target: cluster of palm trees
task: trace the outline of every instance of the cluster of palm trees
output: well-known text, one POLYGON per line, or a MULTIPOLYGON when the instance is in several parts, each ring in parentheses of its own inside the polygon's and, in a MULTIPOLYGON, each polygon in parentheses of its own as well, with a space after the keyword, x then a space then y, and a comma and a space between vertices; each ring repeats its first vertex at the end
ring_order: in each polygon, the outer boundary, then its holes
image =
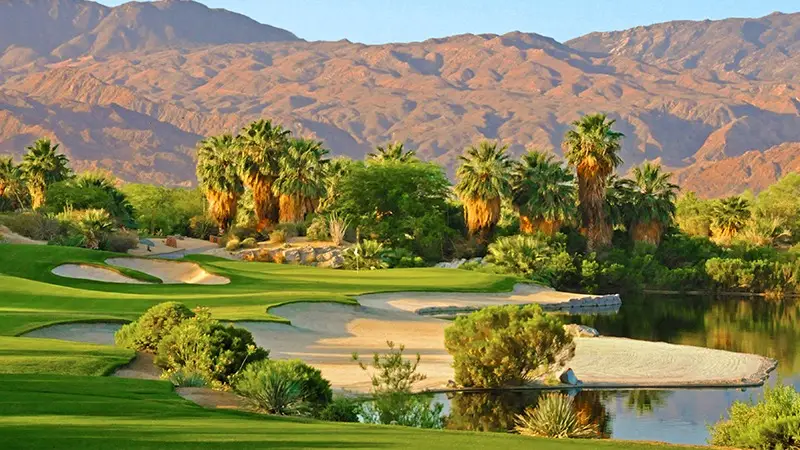
POLYGON ((586 115, 573 123, 573 128, 566 133, 563 146, 568 168, 543 152, 530 151, 518 161, 511 160, 504 147, 486 141, 469 148, 460 158, 461 164, 457 171, 458 182, 455 188, 464 205, 468 230, 481 240, 487 240, 500 219, 502 202, 508 199, 519 215, 521 231, 525 233, 541 232, 551 235, 570 222, 575 223, 586 237, 589 249, 594 250, 610 246, 614 226, 624 226, 635 240, 658 244, 664 231, 674 216, 677 186, 669 182, 670 174, 664 173, 658 165, 647 163, 634 169, 633 179, 621 179, 612 175, 622 162, 619 155, 623 134, 613 130, 614 121, 602 114, 586 115))
POLYGON ((20 165, 15 165, 11 157, 0 157, 0 197, 11 198, 20 208, 26 202, 26 193, 30 199, 30 205, 32 209, 38 209, 44 205, 45 201, 46 189, 50 184, 65 180, 72 176, 68 158, 64 154, 58 153, 59 144, 52 143, 50 139, 43 138, 35 141, 27 150, 20 165))
POLYGON ((230 226, 236 215, 239 198, 245 188, 252 192, 255 218, 260 229, 282 222, 302 222, 307 215, 316 210, 325 194, 329 161, 325 157, 328 153, 321 143, 310 139, 293 137, 289 131, 267 120, 259 120, 247 126, 235 137, 229 134, 210 137, 200 142, 198 150, 197 177, 208 201, 210 215, 223 232, 230 226))

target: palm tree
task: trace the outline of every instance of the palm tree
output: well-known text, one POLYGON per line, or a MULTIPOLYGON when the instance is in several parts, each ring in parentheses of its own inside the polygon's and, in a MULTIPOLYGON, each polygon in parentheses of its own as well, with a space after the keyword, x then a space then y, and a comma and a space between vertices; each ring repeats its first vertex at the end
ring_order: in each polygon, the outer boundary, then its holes
POLYGON ((18 167, 13 163, 13 159, 10 157, 0 157, 0 197, 4 196, 8 187, 14 183, 18 176, 18 167))
POLYGON ((288 222, 295 223, 303 221, 307 213, 315 211, 325 193, 325 166, 329 160, 323 158, 329 151, 322 147, 322 143, 309 139, 290 139, 287 151, 279 158, 279 174, 272 186, 274 194, 279 196, 280 202, 280 222, 284 223, 288 222))
POLYGON ((412 162, 417 160, 415 151, 411 150, 405 151, 403 143, 397 142, 393 142, 384 147, 382 146, 377 146, 375 152, 372 152, 367 155, 367 160, 378 161, 389 161, 412 162))
POLYGON ((520 216, 520 228, 523 233, 532 233, 539 231, 551 236, 560 229, 563 223, 572 219, 576 210, 574 176, 559 163, 554 161, 553 156, 539 151, 531 151, 522 156, 520 162, 514 164, 511 174, 512 203, 520 216))
POLYGON ((108 206, 108 211, 115 220, 121 225, 126 226, 130 226, 134 225, 134 220, 135 212, 133 207, 126 196, 118 187, 118 181, 112 174, 101 171, 90 171, 79 174, 73 181, 74 186, 81 188, 99 188, 106 192, 111 202, 108 206))
POLYGON ((606 217, 605 204, 605 197, 608 178, 622 162, 618 154, 621 148, 621 140, 624 134, 611 130, 615 120, 608 120, 604 114, 586 115, 573 123, 574 128, 566 133, 563 145, 566 158, 569 164, 577 169, 579 206, 582 218, 582 230, 586 235, 589 249, 593 250, 607 246, 611 243, 612 229, 606 217))
POLYGON ((634 214, 630 230, 633 240, 639 242, 645 242, 655 245, 659 244, 665 230, 673 220, 676 210, 675 204, 677 196, 678 186, 670 182, 671 173, 663 172, 661 165, 646 162, 633 170, 633 179, 630 185, 632 190, 631 197, 634 214))
POLYGON ((236 166, 235 139, 231 134, 224 134, 219 136, 212 136, 200 142, 198 148, 197 177, 208 202, 209 208, 209 213, 219 228, 220 234, 224 234, 236 216, 238 200, 242 190, 242 186, 236 166))
POLYGON ((352 160, 346 157, 337 157, 328 161, 324 168, 324 175, 325 195, 320 203, 320 209, 327 210, 331 208, 339 197, 340 186, 343 178, 350 172, 353 162, 352 160))
POLYGON ((37 209, 44 205, 46 188, 52 183, 67 179, 71 174, 69 167, 69 160, 65 155, 56 153, 60 144, 52 144, 50 139, 44 138, 34 142, 32 146, 27 147, 28 153, 24 155, 23 161, 20 167, 31 197, 32 208, 37 209))
POLYGON ((240 152, 238 160, 240 176, 245 186, 252 191, 254 203, 254 210, 259 229, 276 222, 279 216, 279 204, 273 193, 272 185, 279 174, 279 157, 286 149, 290 132, 279 125, 273 125, 270 121, 261 120, 252 123, 248 126, 242 129, 237 141, 240 152))
POLYGON ((747 223, 751 215, 750 204, 747 200, 737 196, 732 196, 718 201, 712 206, 711 213, 712 222, 711 226, 713 234, 721 240, 728 241, 736 235, 747 223))
POLYGON ((491 233, 500 218, 502 198, 508 196, 510 192, 509 172, 512 164, 506 153, 507 146, 499 147, 497 143, 485 141, 476 146, 472 146, 465 150, 465 154, 459 157, 461 164, 457 171, 458 182, 454 188, 465 206, 465 214, 469 231, 473 235, 478 234, 481 240, 486 240, 491 233))

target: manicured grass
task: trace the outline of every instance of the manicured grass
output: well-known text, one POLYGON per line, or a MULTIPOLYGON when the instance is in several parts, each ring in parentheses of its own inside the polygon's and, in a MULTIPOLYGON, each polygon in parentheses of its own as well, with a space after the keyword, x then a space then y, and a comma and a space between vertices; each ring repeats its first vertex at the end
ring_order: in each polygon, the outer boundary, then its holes
POLYGON ((134 352, 130 350, 101 345, 72 342, 48 339, 22 338, 4 337, 0 336, 0 374, 51 374, 74 375, 107 375, 118 367, 127 363, 133 358, 134 352))
POLYGON ((657 450, 675 447, 613 441, 581 440, 547 440, 497 433, 478 433, 458 431, 422 430, 402 427, 328 423, 309 420, 282 418, 226 411, 209 411, 196 406, 174 394, 170 385, 165 382, 109 378, 36 375, 32 376, 0 375, 0 433, 3 448, 16 449, 222 449, 354 448, 367 449, 539 449, 543 450, 596 449, 657 450))
POLYGON ((134 285, 106 283, 60 277, 51 273, 53 268, 66 263, 84 263, 103 266, 105 259, 121 255, 75 248, 48 246, 6 245, 0 253, 0 335, 17 335, 48 324, 75 321, 118 320, 133 320, 149 307, 164 301, 180 301, 190 307, 207 306, 217 318, 228 320, 281 320, 266 312, 269 306, 292 301, 321 301, 354 302, 353 297, 363 293, 420 290, 455 291, 506 291, 511 289, 516 280, 510 277, 446 269, 402 269, 355 272, 300 266, 232 261, 206 256, 193 256, 189 259, 202 264, 207 270, 232 279, 228 285, 134 285))

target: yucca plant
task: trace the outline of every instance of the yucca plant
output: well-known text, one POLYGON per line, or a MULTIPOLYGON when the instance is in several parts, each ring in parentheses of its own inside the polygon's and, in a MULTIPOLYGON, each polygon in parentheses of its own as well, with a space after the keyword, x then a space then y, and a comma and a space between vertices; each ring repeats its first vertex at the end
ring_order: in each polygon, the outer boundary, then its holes
POLYGON ((518 235, 500 238, 488 246, 488 256, 493 263, 508 270, 509 272, 529 276, 541 270, 542 266, 557 252, 557 246, 551 244, 543 233, 533 235, 518 235))
POLYGON ((270 414, 283 415, 302 415, 308 410, 308 406, 304 400, 303 384, 297 379, 284 371, 277 370, 261 371, 245 369, 236 379, 234 386, 235 390, 246 399, 256 409, 270 414))
POLYGON ((327 220, 329 228, 329 232, 331 239, 336 246, 340 246, 344 241, 345 236, 350 223, 349 217, 341 216, 336 213, 331 213, 327 220))
POLYGON ((527 408, 523 414, 516 415, 516 425, 515 430, 521 435, 554 438, 600 438, 600 433, 597 426, 588 422, 586 418, 575 412, 572 398, 565 394, 551 393, 542 397, 535 408, 527 408))

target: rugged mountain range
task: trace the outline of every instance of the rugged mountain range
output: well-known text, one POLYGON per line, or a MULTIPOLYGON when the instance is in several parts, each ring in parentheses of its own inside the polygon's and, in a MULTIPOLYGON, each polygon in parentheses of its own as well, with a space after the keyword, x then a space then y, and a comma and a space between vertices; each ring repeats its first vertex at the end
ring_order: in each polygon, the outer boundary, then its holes
POLYGON ((503 35, 461 35, 415 43, 366 46, 349 42, 305 42, 289 32, 255 22, 243 16, 187 1, 132 3, 112 8, 80 0, 0 0, 0 152, 20 154, 32 139, 46 134, 61 142, 78 168, 107 167, 124 179, 187 185, 194 183, 193 147, 202 136, 238 129, 257 117, 271 117, 298 133, 318 137, 335 153, 359 158, 375 146, 396 139, 451 170, 464 147, 481 139, 499 139, 516 153, 535 147, 561 153, 560 140, 571 122, 586 112, 608 112, 627 136, 623 145, 624 171, 645 160, 658 160, 675 171, 680 183, 705 195, 722 195, 748 188, 758 190, 785 172, 798 169, 799 146, 800 136, 800 14, 773 14, 764 18, 695 22, 673 22, 611 33, 594 33, 563 43, 536 34, 515 32, 503 35))

